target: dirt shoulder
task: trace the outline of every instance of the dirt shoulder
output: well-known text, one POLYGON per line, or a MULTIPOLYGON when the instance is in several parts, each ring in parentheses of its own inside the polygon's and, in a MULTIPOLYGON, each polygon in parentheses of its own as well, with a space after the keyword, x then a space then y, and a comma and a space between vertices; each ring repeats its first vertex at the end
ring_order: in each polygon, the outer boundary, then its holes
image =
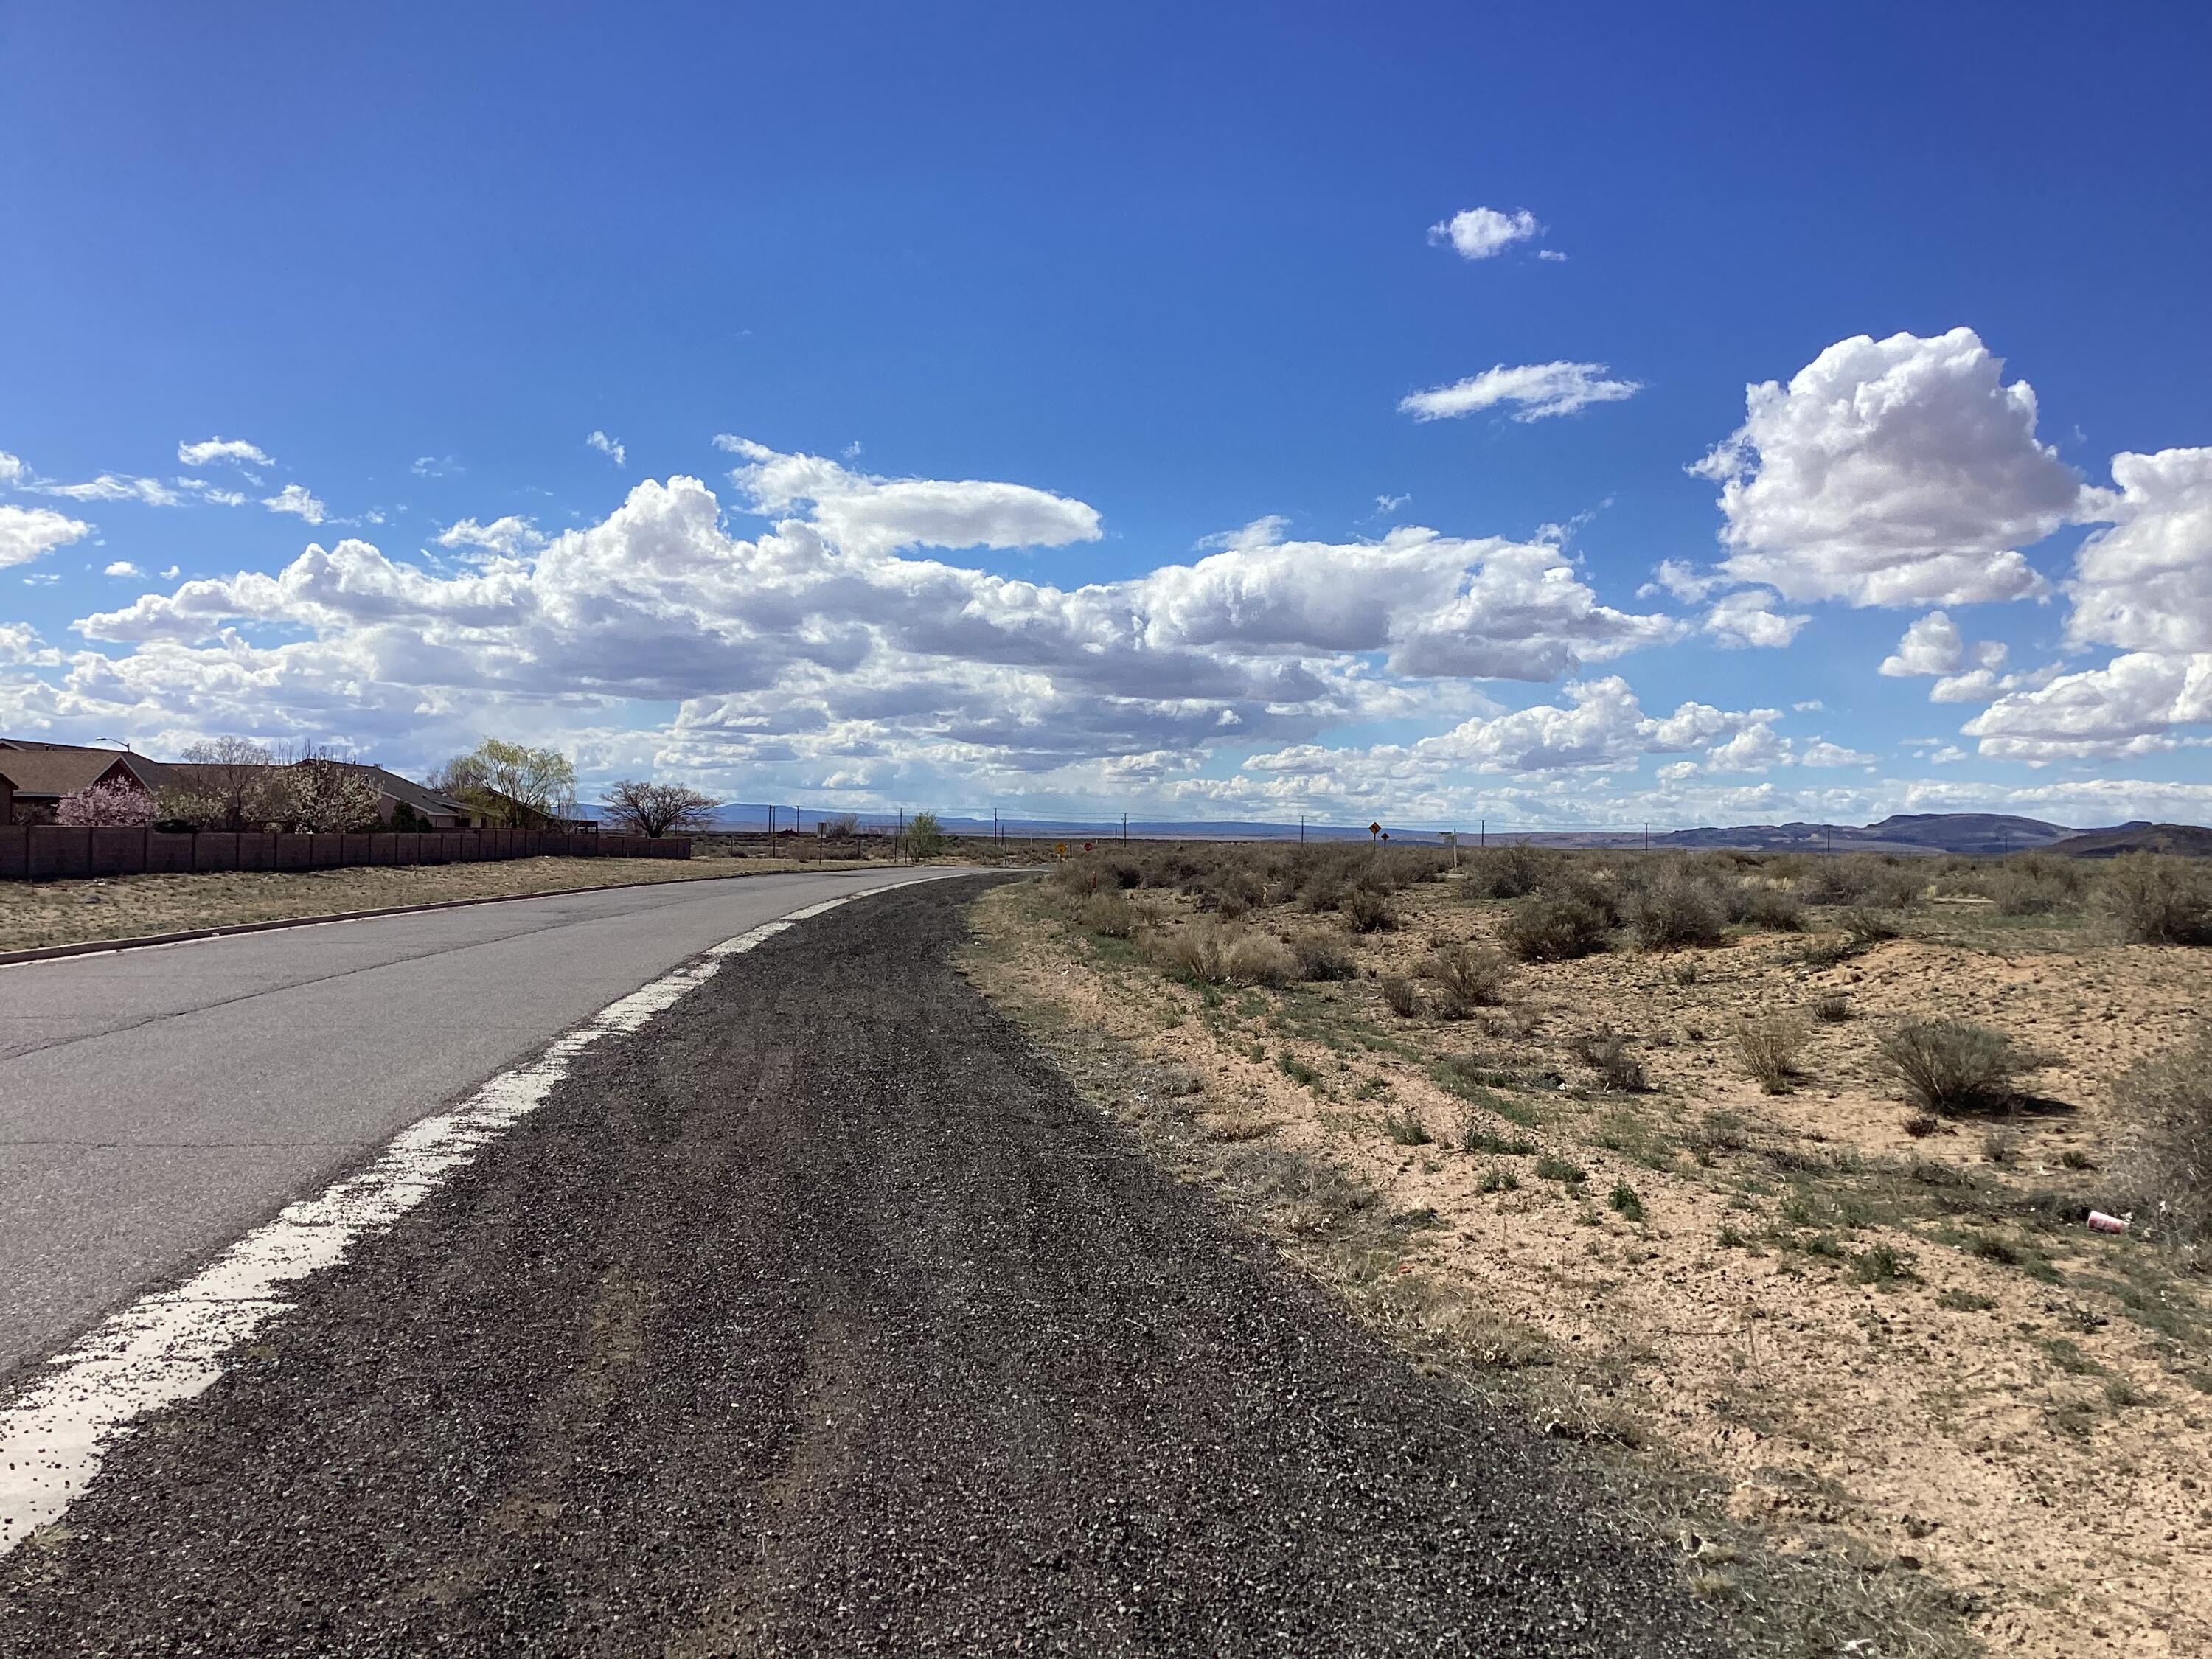
MULTIPOLYGON (((2129 1062, 2179 1042, 2212 1008, 2212 952, 2097 944, 2076 929, 1996 925, 1966 908, 1935 907, 1899 939, 1826 963, 1797 935, 1754 933, 1716 949, 1668 955, 1617 953, 1514 969, 1502 1004, 1462 1020, 1393 1014, 1381 988, 1446 943, 1495 939, 1504 908, 1466 902, 1441 881, 1401 893, 1397 932, 1332 934, 1358 976, 1273 989, 1191 986, 1166 978, 1127 943, 1076 926, 1072 904, 1030 882, 986 896, 971 974, 994 1000, 1069 1038, 1188 1072, 1193 1158, 1264 1145, 1375 1193, 1388 1213, 1425 1218, 1378 1270, 1431 1288, 1395 1303, 1292 1206, 1276 1206, 1278 1231, 1325 1279, 1419 1335, 1455 1337, 1529 1409, 1698 1492, 1680 1522, 1684 1549, 1713 1557, 1712 1540, 1690 1538, 1699 1500, 1779 1559, 1822 1570, 1825 1600, 1797 1646, 1763 1626, 1776 1651, 1942 1653, 1975 1638, 1996 1652, 2179 1655, 2212 1651, 2212 1356, 2200 1286, 2155 1249, 2081 1226, 2114 1138, 2106 1091, 2129 1062), (2027 1109, 2005 1121, 1906 1131, 1907 1109, 1874 1059, 1878 1035, 1900 1016, 1933 1012, 1985 1022, 2050 1056, 2027 1109), (1779 1013, 1803 1022, 1796 1086, 1770 1096, 1744 1073, 1734 1036, 1741 1023, 1779 1013), (1650 1087, 1610 1091, 1584 1055, 1607 1030, 1625 1039, 1650 1087)), ((1156 931, 1200 927, 1186 899, 1139 895, 1156 931)), ((1724 1547, 1701 1581, 1723 1601, 1754 1589, 1724 1547)), ((1141 1118, 1152 1107, 1108 1081, 1109 1102, 1141 1118)), ((1328 919, 1299 917, 1258 931, 1309 933, 1328 919)))
POLYGON ((0 883, 0 951, 15 951, 212 927, 458 900, 550 894, 585 888, 715 878, 787 871, 861 868, 861 863, 766 858, 697 858, 689 860, 546 857, 471 864, 349 868, 308 872, 233 872, 0 883))

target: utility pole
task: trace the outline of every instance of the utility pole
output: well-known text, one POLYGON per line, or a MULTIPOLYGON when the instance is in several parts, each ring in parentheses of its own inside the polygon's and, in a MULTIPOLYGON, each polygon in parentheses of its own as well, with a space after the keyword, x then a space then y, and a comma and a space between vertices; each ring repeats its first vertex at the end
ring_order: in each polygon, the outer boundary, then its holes
POLYGON ((1305 842, 1305 822, 1304 816, 1302 812, 1299 820, 1299 842, 1302 847, 1305 842))
POLYGON ((1650 850, 1650 826, 1648 821, 1644 825, 1644 851, 1648 854, 1650 850))
POLYGON ((1124 844, 1127 841, 1127 815, 1126 810, 1121 816, 1120 839, 1124 844))

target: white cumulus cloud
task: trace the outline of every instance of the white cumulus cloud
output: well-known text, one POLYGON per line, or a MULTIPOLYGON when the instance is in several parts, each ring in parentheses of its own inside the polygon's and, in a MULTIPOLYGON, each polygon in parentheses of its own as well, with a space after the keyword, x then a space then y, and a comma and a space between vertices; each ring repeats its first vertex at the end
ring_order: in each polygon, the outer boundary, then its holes
POLYGON ((546 538, 530 520, 518 515, 506 515, 483 525, 471 518, 462 519, 435 537, 436 544, 447 549, 479 550, 507 558, 517 558, 544 547, 546 538))
POLYGON ((1806 745, 1799 755, 1799 763, 1808 767, 1823 768, 1870 765, 1877 763, 1878 756, 1835 744, 1824 738, 1815 738, 1806 745))
POLYGON ((781 453, 747 439, 725 434, 713 441, 747 463, 731 474, 755 513, 774 517, 808 507, 811 521, 840 546, 856 552, 886 553, 909 547, 1016 549, 1096 541, 1103 535, 1099 514, 1085 503, 1029 486, 1000 482, 887 478, 851 471, 830 459, 802 453, 781 453))
MULTIPOLYGON (((550 720, 605 726, 606 763, 838 780, 838 787, 917 795, 916 778, 955 776, 1012 793, 1039 776, 1072 791, 1108 789, 1109 763, 1302 742, 1344 722, 1462 714, 1485 702, 1468 680, 1550 678, 1680 635, 1680 622, 1606 606, 1556 543, 1454 538, 1410 526, 1370 543, 1293 542, 1261 537, 1122 580, 1065 587, 1005 578, 901 551, 917 545, 1024 545, 1097 534, 1095 510, 1049 492, 994 482, 879 479, 734 440, 746 501, 775 517, 755 539, 732 537, 714 492, 696 478, 641 482, 605 521, 555 536, 526 558, 491 560, 447 574, 402 561, 358 538, 310 547, 281 570, 190 580, 78 622, 86 638, 126 650, 77 653, 56 693, 81 719, 169 730, 264 730, 270 719, 367 743, 433 745, 466 737, 495 712, 520 732, 550 720), (649 738, 623 728, 638 702, 678 705, 675 721, 649 738)), ((509 538, 497 520, 453 535, 457 545, 509 538)))
POLYGON ((50 509, 0 506, 0 568, 27 563, 55 548, 72 544, 90 533, 93 526, 50 509))
POLYGON ((2066 635, 2075 645, 2103 644, 2130 650, 2188 652, 2212 649, 2212 447, 2116 455, 2111 467, 2118 492, 2101 492, 2091 515, 2111 525, 2085 539, 2076 554, 2074 577, 2066 587, 2073 604, 2066 635))
POLYGON ((1270 547, 1279 544, 1290 523, 1286 515, 1267 514, 1251 521, 1237 530, 1217 532, 1200 538, 1194 544, 1194 550, 1202 551, 1222 550, 1249 550, 1270 547))
POLYGON ((271 512, 297 516, 310 525, 320 525, 329 517, 325 504, 302 486, 296 483, 287 483, 276 495, 264 499, 262 504, 271 512))
POLYGON ((1690 470, 1722 483, 1723 568, 1736 580, 1769 584, 1790 600, 1834 599, 1856 605, 1951 604, 2024 598, 2045 587, 2018 550, 2046 536, 2075 513, 2081 495, 2080 477, 2036 438, 2036 397, 2026 381, 2002 382, 2002 366, 1972 330, 1961 327, 1928 339, 1902 332, 1879 342, 1863 335, 1831 345, 1784 386, 1771 381, 1747 387, 1746 422, 1690 470))
POLYGON ((1479 260, 1494 257, 1512 245, 1535 236, 1540 228, 1533 214, 1524 209, 1510 213, 1480 206, 1462 210, 1430 228, 1429 240, 1435 245, 1448 243, 1467 260, 1479 260))
POLYGON ((150 506, 167 507, 178 505, 184 498, 174 489, 155 478, 102 472, 91 480, 76 483, 61 483, 41 479, 26 486, 38 493, 75 501, 137 501, 150 506))
MULTIPOLYGON (((1716 769, 1753 770, 1776 752, 1771 710, 1727 711, 1699 703, 1685 703, 1664 719, 1647 715, 1627 683, 1617 675, 1565 684, 1562 702, 1471 718, 1446 732, 1408 743, 1346 749, 1307 744, 1254 755, 1244 763, 1245 772, 1297 775, 1317 793, 1346 799, 1442 786, 1469 770, 1489 774, 1540 774, 1631 768, 1644 756, 1703 750, 1716 769)), ((1701 769, 1697 763, 1683 763, 1685 776, 1701 769)))
POLYGON ((626 449, 621 440, 611 436, 603 430, 593 429, 585 440, 587 446, 607 456, 618 466, 626 465, 626 449))
POLYGON ((1398 409, 1420 421, 1459 417, 1503 404, 1513 405, 1512 419, 1523 423, 1550 416, 1571 414, 1593 404, 1619 401, 1633 396, 1642 387, 1639 382, 1607 378, 1607 364, 1563 361, 1540 364, 1497 367, 1451 384, 1410 393, 1401 400, 1398 409))
POLYGON ((2212 721, 2212 651, 2191 653, 2129 652, 2100 668, 2057 676, 2043 684, 2003 696, 1962 727, 1964 734, 1978 738, 1982 756, 2040 764, 2063 759, 2139 756, 2166 751, 2180 745, 2173 728, 2212 721))
POLYGON ((103 574, 110 577, 133 578, 143 577, 143 572, 135 564, 128 561, 118 560, 111 562, 106 566, 103 574))
POLYGON ((268 467, 274 465, 273 459, 257 446, 246 441, 214 437, 197 441, 179 441, 177 452, 179 463, 191 466, 203 466, 216 463, 268 467))
POLYGON ((1996 701, 1964 730, 1980 738, 1983 755, 2030 762, 2158 752, 2187 741, 2180 728, 2212 721, 2206 686, 2212 663, 2212 447, 2115 455, 2111 465, 2116 489, 2091 492, 2094 502, 2084 514, 2110 526, 2083 540, 2064 591, 2072 603, 2065 638, 2074 647, 2118 647, 2121 653, 2100 669, 1999 678, 1987 672, 1963 674, 1937 684, 1940 701, 1996 701))
POLYGON ((1711 606, 1701 626, 1723 647, 1779 648, 1790 645, 1811 619, 1807 614, 1784 614, 1775 610, 1776 596, 1764 589, 1747 589, 1726 594, 1711 606))
POLYGON ((58 652, 45 645, 40 635, 27 624, 0 623, 0 665, 44 667, 59 666, 62 659, 58 652))
POLYGON ((1969 644, 1948 613, 1936 610, 1912 622, 1902 635, 1897 650, 1881 663, 1878 672, 1886 677, 1954 676, 1971 665, 1975 670, 1990 671, 2003 665, 2008 650, 2001 641, 1980 641, 1969 644))

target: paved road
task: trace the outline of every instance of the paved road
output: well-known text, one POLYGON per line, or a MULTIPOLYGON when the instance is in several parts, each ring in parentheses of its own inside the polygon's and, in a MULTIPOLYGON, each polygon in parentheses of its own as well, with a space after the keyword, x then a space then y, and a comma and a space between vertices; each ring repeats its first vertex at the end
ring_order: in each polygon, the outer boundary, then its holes
POLYGON ((1326 1654, 1665 1656, 1717 1651, 1664 1562, 1621 1541, 1542 1440, 1413 1373, 1091 1110, 949 968, 962 882, 870 897, 771 939, 639 1031, 592 1046, 536 1114, 263 1329, 217 1384, 119 1446, 62 1528, 0 1560, 0 1659, 134 1653, 377 1655, 1326 1654))
POLYGON ((410 1122, 696 952, 790 910, 912 874, 879 871, 647 885, 219 939, 181 945, 0 968, 0 1375, 52 1350, 151 1279, 164 1278, 259 1222, 410 1122))

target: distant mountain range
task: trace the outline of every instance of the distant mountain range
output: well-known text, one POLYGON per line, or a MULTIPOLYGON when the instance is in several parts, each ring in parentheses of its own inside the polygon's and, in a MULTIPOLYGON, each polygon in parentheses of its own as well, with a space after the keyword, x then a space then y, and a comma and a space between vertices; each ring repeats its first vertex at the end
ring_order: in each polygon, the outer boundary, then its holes
POLYGON ((2142 851, 2197 857, 2212 857, 2212 829, 2193 826, 2135 822, 2109 830, 2088 831, 2054 844, 2051 850, 2062 854, 2081 857, 2111 857, 2129 852, 2142 851))
MULTIPOLYGON (((1656 831, 1647 837, 1642 830, 1461 831, 1462 845, 1510 841, 1558 847, 1706 848, 1771 851, 1996 854, 2045 848, 2068 855, 2103 858, 2136 849, 2212 857, 2212 829, 2142 822, 2087 830, 2020 816, 1977 813, 1898 814, 1866 826, 1798 822, 1656 831)), ((1364 840, 1366 825, 1292 824, 1232 820, 1178 822, 1130 818, 1125 825, 1128 839, 1364 840)), ((715 828, 725 832, 760 834, 773 822, 778 832, 816 833, 819 825, 850 817, 870 832, 895 828, 899 816, 734 803, 720 807, 715 828)), ((998 821, 998 833, 1016 839, 1107 842, 1124 834, 1123 823, 1054 817, 1005 817, 998 821)), ((940 814, 946 832, 966 838, 989 838, 994 829, 990 817, 940 814)), ((1394 840, 1436 845, 1443 835, 1434 830, 1391 829, 1394 840)))
POLYGON ((2081 833, 2069 827, 2008 814, 1897 814, 1865 827, 1798 823, 1684 830, 1654 838, 1654 845, 1770 850, 1844 850, 1909 853, 1997 854, 2054 846, 2081 833))

